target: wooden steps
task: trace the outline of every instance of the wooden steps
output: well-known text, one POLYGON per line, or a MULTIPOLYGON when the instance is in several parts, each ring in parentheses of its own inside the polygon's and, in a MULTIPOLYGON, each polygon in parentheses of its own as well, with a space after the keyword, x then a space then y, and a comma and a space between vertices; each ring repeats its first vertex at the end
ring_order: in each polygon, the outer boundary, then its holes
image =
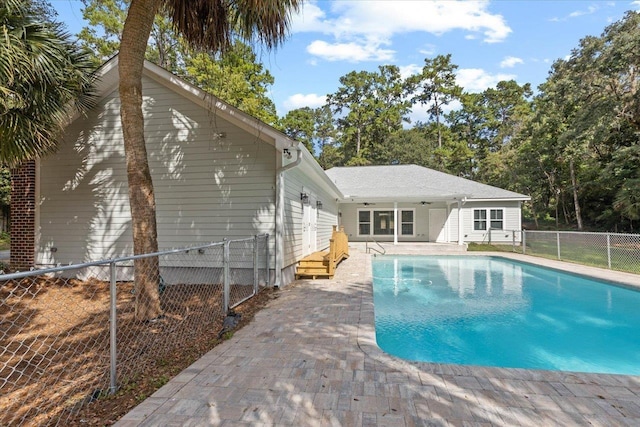
POLYGON ((329 252, 321 252, 323 251, 311 254, 299 261, 296 271, 296 279, 302 278, 302 277, 315 279, 322 277, 330 278, 329 273, 329 252))
POLYGON ((342 227, 339 232, 335 225, 330 243, 329 251, 319 251, 309 255, 299 261, 296 271, 295 279, 306 278, 310 278, 314 279, 321 278, 333 278, 337 266, 341 261, 349 256, 348 251, 348 239, 342 227))

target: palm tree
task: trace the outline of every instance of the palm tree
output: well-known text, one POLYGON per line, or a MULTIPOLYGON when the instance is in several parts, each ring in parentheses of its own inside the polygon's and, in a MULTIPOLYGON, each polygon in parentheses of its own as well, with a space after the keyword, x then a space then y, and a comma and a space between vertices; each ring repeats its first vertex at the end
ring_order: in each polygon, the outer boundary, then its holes
POLYGON ((62 29, 60 25, 46 21, 38 10, 39 5, 29 0, 3 0, 0 4, 0 90, 0 164, 5 164, 13 167, 52 151, 56 148, 59 133, 74 111, 89 109, 93 84, 93 67, 86 52, 81 50, 62 29))
MULTIPOLYGON (((156 252, 158 248, 157 237, 155 196, 146 151, 144 135, 144 121, 142 109, 142 76, 145 51, 156 13, 163 13, 170 17, 175 28, 192 47, 212 51, 223 51, 229 47, 234 38, 261 42, 268 48, 274 47, 284 40, 289 24, 291 11, 297 11, 303 0, 132 0, 127 15, 122 34, 119 61, 121 115, 126 159, 133 233, 134 253, 139 254, 156 252)), ((136 319, 141 320, 150 320, 162 315, 158 293, 159 275, 159 266, 157 257, 137 259, 134 266, 136 289, 136 319)))

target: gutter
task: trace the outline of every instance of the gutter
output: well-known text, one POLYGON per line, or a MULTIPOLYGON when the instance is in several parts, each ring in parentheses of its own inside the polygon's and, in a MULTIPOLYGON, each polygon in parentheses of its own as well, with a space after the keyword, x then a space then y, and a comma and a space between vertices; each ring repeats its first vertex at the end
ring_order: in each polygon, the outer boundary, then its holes
POLYGON ((275 280, 274 287, 282 287, 282 270, 284 267, 284 239, 283 235, 284 221, 285 189, 286 180, 285 179, 285 172, 294 168, 300 165, 302 161, 302 150, 296 142, 296 160, 289 164, 280 168, 277 173, 276 194, 276 207, 275 230, 275 280))

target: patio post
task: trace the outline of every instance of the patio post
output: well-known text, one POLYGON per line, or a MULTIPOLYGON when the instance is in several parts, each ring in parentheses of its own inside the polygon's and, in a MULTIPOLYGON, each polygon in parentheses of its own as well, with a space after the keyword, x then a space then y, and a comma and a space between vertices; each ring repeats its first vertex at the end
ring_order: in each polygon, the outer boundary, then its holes
POLYGON ((458 245, 463 245, 464 243, 464 237, 463 233, 464 233, 463 221, 462 208, 462 200, 457 200, 458 216, 458 245))
POLYGON ((398 245, 398 206, 397 202, 394 202, 394 245, 398 245))

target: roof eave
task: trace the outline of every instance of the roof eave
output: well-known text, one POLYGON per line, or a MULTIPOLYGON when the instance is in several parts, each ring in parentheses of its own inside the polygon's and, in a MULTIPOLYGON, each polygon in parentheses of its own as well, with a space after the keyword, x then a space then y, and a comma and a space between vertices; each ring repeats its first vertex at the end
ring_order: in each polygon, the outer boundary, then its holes
POLYGON ((472 201, 475 202, 492 202, 515 201, 530 201, 532 197, 523 195, 521 196, 508 197, 494 198, 473 198, 470 197, 466 200, 470 202, 472 201))

